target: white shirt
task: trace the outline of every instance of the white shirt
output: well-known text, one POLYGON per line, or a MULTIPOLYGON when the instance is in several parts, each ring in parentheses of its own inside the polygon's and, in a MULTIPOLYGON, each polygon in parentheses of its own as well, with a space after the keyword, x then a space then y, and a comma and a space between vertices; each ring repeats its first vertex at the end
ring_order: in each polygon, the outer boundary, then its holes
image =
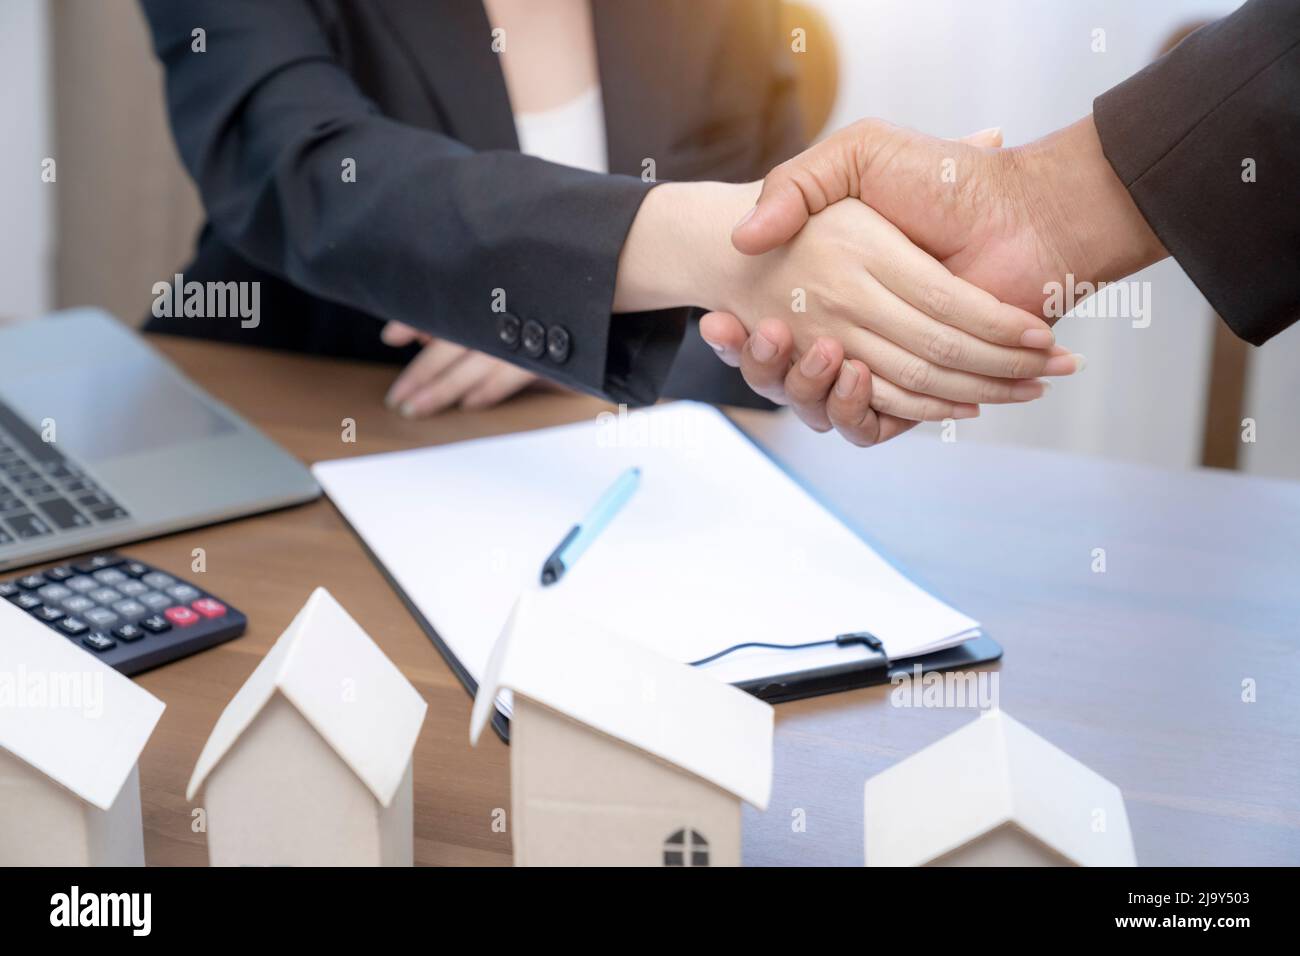
POLYGON ((600 85, 596 84, 569 102, 548 110, 515 114, 514 121, 521 152, 555 163, 599 173, 608 173, 606 134, 600 85))

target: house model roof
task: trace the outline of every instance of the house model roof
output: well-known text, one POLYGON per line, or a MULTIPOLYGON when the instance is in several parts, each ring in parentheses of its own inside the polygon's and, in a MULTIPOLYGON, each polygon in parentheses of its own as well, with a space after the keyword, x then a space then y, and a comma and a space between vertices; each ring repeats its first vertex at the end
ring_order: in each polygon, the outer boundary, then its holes
POLYGON ((164 704, 135 683, 7 601, 0 601, 0 746, 100 810, 111 808, 164 710, 164 704))
POLYGON ((521 596, 495 646, 473 706, 470 735, 475 744, 492 715, 498 695, 505 688, 705 780, 762 810, 770 798, 772 771, 773 710, 768 704, 693 668, 620 637, 600 626, 551 609, 542 590, 521 596))
POLYGON ((1089 866, 1136 866, 1124 802, 1119 788, 1002 712, 993 710, 865 782, 866 864, 873 866, 906 866, 926 864, 1006 824, 1014 825, 1074 863, 1089 866))
POLYGON ((186 798, 192 801, 208 776, 277 691, 282 694, 339 755, 384 807, 388 806, 402 780, 427 709, 426 702, 360 626, 326 590, 318 587, 260 664, 223 711, 200 756, 187 789, 186 798))

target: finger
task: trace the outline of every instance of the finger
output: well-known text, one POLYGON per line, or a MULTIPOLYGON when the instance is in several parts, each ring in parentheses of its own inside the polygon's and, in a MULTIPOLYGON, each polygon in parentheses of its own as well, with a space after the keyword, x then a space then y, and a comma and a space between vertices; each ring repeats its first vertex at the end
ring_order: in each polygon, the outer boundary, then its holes
POLYGON ((875 246, 871 272, 882 284, 915 308, 945 324, 962 330, 986 342, 1007 346, 1049 349, 1056 341, 1049 325, 1040 317, 1000 301, 993 295, 952 275, 943 265, 923 250, 912 244, 900 230, 878 213, 868 208, 877 228, 864 232, 864 240, 875 246))
POLYGON ((881 424, 879 435, 877 439, 876 445, 885 442, 913 428, 917 422, 883 414, 879 416, 881 424))
POLYGON ((985 404, 999 404, 1030 401, 1040 397, 1046 389, 1046 383, 1036 380, 1017 380, 992 377, 942 367, 903 348, 886 338, 866 329, 852 328, 845 333, 846 352, 866 362, 876 380, 883 378, 907 391, 935 397, 956 403, 985 404))
POLYGON ((734 367, 740 366, 741 354, 749 334, 738 318, 730 313, 710 312, 700 317, 699 330, 701 336, 725 364, 734 367))
POLYGON ((434 380, 422 386, 400 406, 400 410, 404 417, 424 417, 438 413, 456 404, 492 372, 491 357, 475 352, 471 352, 444 371, 434 380))
POLYGON ((958 142, 982 148, 1000 148, 1004 142, 1001 127, 991 127, 968 135, 959 139, 958 142))
POLYGON ((833 386, 826 400, 825 410, 830 423, 843 438, 860 447, 870 447, 878 442, 881 428, 880 417, 872 406, 872 376, 864 364, 856 360, 842 362, 833 386))
POLYGON ((747 384, 759 395, 778 404, 786 405, 785 380, 793 358, 794 350, 793 335, 784 321, 773 319, 761 321, 741 351, 740 369, 747 384))
POLYGON ((469 390, 461 400, 461 407, 467 410, 480 410, 497 405, 530 385, 537 377, 532 373, 504 362, 498 362, 496 367, 487 378, 469 390))
MULTIPOLYGON (((880 287, 871 298, 881 303, 872 312, 872 327, 884 337, 911 352, 943 367, 1001 378, 1019 379, 1072 374, 1080 368, 1079 358, 1068 353, 1059 354, 1053 349, 1035 349, 993 344, 948 323, 945 316, 934 316, 935 305, 928 311, 917 308, 900 296, 887 294, 885 287, 880 287)), ((942 279, 957 284, 952 288, 973 287, 943 270, 942 279)), ((880 283, 875 275, 866 273, 864 280, 870 287, 880 283)), ((892 270, 892 265, 886 264, 883 270, 892 270)))
POLYGON ((403 347, 420 339, 425 334, 406 324, 390 320, 381 331, 380 338, 383 343, 392 347, 403 347))
POLYGON ((410 361, 391 387, 386 398, 386 404, 391 408, 398 408, 426 384, 433 381, 444 371, 469 352, 465 347, 443 340, 435 340, 425 347, 410 361))
POLYGON ((863 447, 879 444, 905 432, 918 423, 873 408, 875 395, 882 385, 889 385, 872 376, 866 366, 854 359, 844 363, 827 403, 828 414, 838 433, 853 444, 863 447))
POLYGON ((793 158, 776 167, 765 177, 758 202, 737 224, 732 233, 732 243, 737 250, 749 256, 764 253, 786 242, 800 230, 810 217, 838 200, 857 194, 856 184, 859 180, 858 159, 875 133, 875 124, 866 122, 856 124, 838 132, 793 158))
POLYGON ((980 410, 978 405, 967 403, 956 403, 902 389, 891 382, 877 376, 873 381, 872 405, 877 412, 916 422, 925 421, 943 421, 950 418, 958 420, 978 417, 980 410))
POLYGON ((789 370, 785 382, 785 392, 788 401, 798 418, 815 431, 824 432, 833 428, 827 410, 827 401, 844 361, 843 347, 837 340, 820 336, 789 370))

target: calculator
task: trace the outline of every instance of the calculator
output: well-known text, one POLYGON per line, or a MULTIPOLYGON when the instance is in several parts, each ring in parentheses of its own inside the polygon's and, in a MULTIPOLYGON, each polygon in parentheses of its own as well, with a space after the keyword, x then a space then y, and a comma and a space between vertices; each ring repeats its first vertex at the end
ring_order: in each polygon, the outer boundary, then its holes
POLYGON ((243 634, 248 621, 242 613, 197 586, 147 564, 112 553, 98 553, 15 578, 0 581, 0 596, 44 623, 55 633, 74 642, 124 674, 133 674, 197 652, 243 634))

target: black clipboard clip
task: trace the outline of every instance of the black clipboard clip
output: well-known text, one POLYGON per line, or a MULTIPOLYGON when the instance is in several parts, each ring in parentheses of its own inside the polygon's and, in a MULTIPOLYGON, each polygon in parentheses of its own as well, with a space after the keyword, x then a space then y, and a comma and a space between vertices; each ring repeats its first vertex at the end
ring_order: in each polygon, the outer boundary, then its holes
POLYGON ((881 666, 887 669, 892 665, 884 647, 883 642, 873 634, 865 632, 853 632, 837 635, 833 642, 839 646, 848 646, 857 644, 865 646, 879 656, 882 662, 881 666))

